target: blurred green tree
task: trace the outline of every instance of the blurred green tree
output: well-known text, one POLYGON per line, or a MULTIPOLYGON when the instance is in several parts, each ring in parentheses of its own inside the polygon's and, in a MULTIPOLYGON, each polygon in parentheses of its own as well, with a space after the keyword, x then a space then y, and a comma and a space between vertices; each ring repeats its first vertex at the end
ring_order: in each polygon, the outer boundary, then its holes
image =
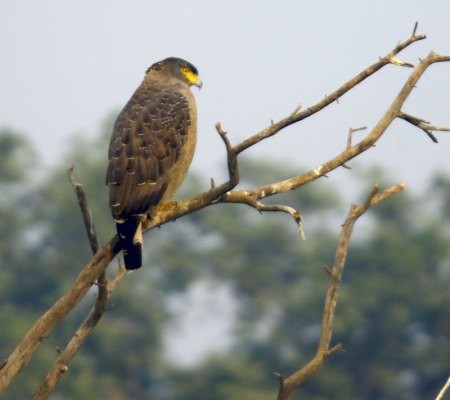
MULTIPOLYGON (((274 399, 278 384, 272 373, 288 374, 308 360, 314 352, 319 333, 324 293, 329 279, 322 268, 332 262, 336 243, 337 227, 344 217, 343 200, 326 182, 320 181, 269 201, 287 203, 301 210, 304 216, 307 240, 301 241, 292 222, 286 215, 262 214, 240 205, 222 205, 208 208, 149 233, 146 239, 145 265, 139 272, 127 275, 113 294, 110 311, 106 314, 57 387, 53 399, 137 399, 150 398, 160 400, 221 399, 274 399), (229 288, 236 313, 231 344, 227 349, 183 367, 165 357, 163 345, 166 332, 177 317, 171 313, 170 299, 189 290, 200 280, 207 280, 229 288)), ((335 324, 335 341, 343 342, 346 352, 332 357, 323 369, 302 388, 301 394, 310 399, 388 398, 413 399, 432 398, 450 370, 450 319, 448 315, 450 272, 448 213, 448 177, 441 175, 425 194, 436 206, 425 207, 423 198, 402 195, 375 208, 371 218, 357 229, 347 263, 335 324)), ((0 189, 3 196, 0 202, 0 357, 6 357, 34 320, 65 291, 91 255, 76 199, 66 177, 66 169, 74 163, 76 178, 85 186, 101 241, 106 241, 114 232, 107 205, 104 182, 108 132, 94 139, 78 138, 72 142, 65 161, 37 180, 23 159, 37 162, 25 140, 14 131, 0 133, 0 189)), ((50 336, 27 368, 7 390, 5 398, 29 398, 55 359, 55 346, 64 346, 93 302, 88 296, 50 336)), ((242 160, 242 186, 260 185, 293 175, 292 166, 278 161, 242 160)), ((209 178, 191 173, 184 189, 185 194, 207 188, 209 178)), ((206 334, 198 323, 198 341, 203 341, 206 334)), ((218 321, 223 317, 220 311, 211 309, 218 321)), ((111 119, 105 123, 104 131, 110 132, 111 119)))

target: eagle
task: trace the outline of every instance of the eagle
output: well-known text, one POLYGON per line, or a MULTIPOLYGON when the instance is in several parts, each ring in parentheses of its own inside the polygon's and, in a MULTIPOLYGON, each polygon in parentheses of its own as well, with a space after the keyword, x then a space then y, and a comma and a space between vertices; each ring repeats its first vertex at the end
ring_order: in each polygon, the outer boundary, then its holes
POLYGON ((182 184, 195 152, 197 125, 196 103, 189 86, 195 85, 200 89, 202 85, 197 68, 189 62, 177 57, 170 57, 149 66, 142 82, 118 116, 114 125, 109 147, 106 179, 109 195, 109 204, 119 238, 119 244, 123 252, 126 270, 135 270, 142 266, 143 241, 142 236, 142 217, 151 217, 159 205, 171 198, 182 184))

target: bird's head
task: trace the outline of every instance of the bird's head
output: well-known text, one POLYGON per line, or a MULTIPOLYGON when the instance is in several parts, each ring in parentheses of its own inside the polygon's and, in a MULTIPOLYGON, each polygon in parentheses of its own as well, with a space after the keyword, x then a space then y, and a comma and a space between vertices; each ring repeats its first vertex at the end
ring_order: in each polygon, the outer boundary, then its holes
POLYGON ((187 61, 180 58, 170 57, 155 63, 146 71, 149 73, 153 71, 157 73, 169 73, 173 76, 187 83, 189 86, 194 85, 200 89, 202 86, 202 82, 198 75, 198 70, 194 65, 187 61))

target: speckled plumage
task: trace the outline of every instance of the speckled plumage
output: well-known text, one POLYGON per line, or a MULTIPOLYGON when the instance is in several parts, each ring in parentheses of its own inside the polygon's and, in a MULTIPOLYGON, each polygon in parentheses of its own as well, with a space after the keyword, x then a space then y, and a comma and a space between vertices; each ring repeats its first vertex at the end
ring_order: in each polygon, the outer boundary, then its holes
POLYGON ((135 269, 141 266, 142 239, 140 229, 140 215, 151 213, 162 202, 172 197, 183 181, 193 157, 196 141, 196 108, 195 101, 189 86, 196 83, 191 82, 181 73, 181 69, 187 68, 197 76, 197 70, 192 64, 177 58, 170 58, 154 64, 149 68, 143 81, 119 115, 114 126, 109 149, 109 161, 106 179, 109 190, 109 199, 112 215, 117 225, 125 255, 125 262, 127 269, 135 269))

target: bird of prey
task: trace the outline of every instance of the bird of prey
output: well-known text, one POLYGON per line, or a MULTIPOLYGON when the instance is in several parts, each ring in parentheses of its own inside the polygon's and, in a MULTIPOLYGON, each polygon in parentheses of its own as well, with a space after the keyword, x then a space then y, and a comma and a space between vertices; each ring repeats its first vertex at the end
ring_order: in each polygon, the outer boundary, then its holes
POLYGON ((118 116, 113 129, 108 156, 109 160, 106 177, 109 193, 109 203, 123 252, 125 265, 128 270, 141 268, 143 247, 141 219, 145 215, 151 215, 159 205, 173 196, 183 181, 193 157, 196 141, 196 106, 194 97, 190 89, 191 84, 201 88, 202 83, 199 77, 197 68, 190 63, 180 58, 171 57, 155 63, 147 70, 143 81, 118 116))

